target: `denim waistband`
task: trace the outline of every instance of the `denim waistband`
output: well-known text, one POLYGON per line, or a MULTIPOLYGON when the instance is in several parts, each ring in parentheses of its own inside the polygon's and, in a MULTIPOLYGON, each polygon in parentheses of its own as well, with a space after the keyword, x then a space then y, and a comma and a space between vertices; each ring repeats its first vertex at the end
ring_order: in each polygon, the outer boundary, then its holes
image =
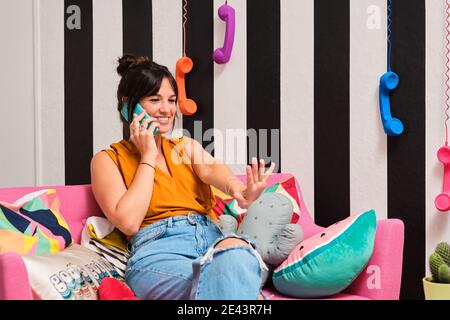
POLYGON ((207 225, 213 223, 214 223, 208 215, 190 212, 186 215, 169 217, 156 222, 149 225, 140 230, 138 234, 146 230, 152 229, 158 227, 162 225, 166 225, 168 227, 172 227, 173 225, 186 224, 193 224, 198 223, 207 225))
POLYGON ((204 214, 190 212, 186 215, 169 217, 148 225, 140 230, 131 240, 129 243, 129 246, 135 243, 139 238, 144 237, 149 233, 153 232, 154 228, 165 227, 170 228, 179 225, 191 225, 200 224, 205 226, 209 226, 216 225, 214 221, 208 216, 204 214))

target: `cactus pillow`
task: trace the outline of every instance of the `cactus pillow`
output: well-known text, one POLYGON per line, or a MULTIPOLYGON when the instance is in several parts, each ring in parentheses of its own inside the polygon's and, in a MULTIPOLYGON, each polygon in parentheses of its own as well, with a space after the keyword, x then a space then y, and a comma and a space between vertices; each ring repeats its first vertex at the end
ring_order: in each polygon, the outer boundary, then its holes
POLYGON ((330 296, 339 292, 348 287, 364 268, 372 255, 376 229, 376 217, 374 209, 357 215, 352 215, 347 218, 332 225, 298 244, 283 263, 275 269, 272 278, 274 286, 280 293, 297 298, 314 298, 330 296))
MULTIPOLYGON (((297 223, 301 214, 300 208, 304 206, 300 193, 300 189, 293 175, 285 180, 276 183, 267 187, 262 193, 274 192, 282 194, 289 198, 292 204, 293 210, 292 220, 291 223, 297 223)), ((236 219, 239 225, 242 221, 247 211, 239 207, 236 199, 224 193, 218 189, 212 186, 211 188, 216 201, 216 205, 212 210, 218 219, 221 215, 230 215, 236 219)))

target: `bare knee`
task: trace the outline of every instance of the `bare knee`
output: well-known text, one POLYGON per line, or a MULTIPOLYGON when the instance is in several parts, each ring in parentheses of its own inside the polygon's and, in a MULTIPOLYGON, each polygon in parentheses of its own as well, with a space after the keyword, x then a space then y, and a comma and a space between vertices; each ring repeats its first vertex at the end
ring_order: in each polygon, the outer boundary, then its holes
POLYGON ((215 245, 215 248, 231 247, 240 246, 250 246, 249 243, 244 240, 236 238, 227 238, 222 240, 215 245))

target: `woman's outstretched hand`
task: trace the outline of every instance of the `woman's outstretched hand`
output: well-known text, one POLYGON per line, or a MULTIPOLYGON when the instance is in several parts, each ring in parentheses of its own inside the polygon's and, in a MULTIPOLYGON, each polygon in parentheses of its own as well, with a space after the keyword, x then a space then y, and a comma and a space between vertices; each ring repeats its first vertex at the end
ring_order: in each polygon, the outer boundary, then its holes
POLYGON ((257 199, 266 187, 267 183, 267 179, 269 178, 275 167, 275 163, 272 162, 268 170, 264 173, 265 167, 265 163, 262 158, 259 162, 259 166, 257 160, 254 156, 252 159, 252 166, 247 165, 246 171, 247 177, 247 183, 246 188, 240 192, 236 192, 232 195, 237 201, 240 208, 246 209, 257 199))

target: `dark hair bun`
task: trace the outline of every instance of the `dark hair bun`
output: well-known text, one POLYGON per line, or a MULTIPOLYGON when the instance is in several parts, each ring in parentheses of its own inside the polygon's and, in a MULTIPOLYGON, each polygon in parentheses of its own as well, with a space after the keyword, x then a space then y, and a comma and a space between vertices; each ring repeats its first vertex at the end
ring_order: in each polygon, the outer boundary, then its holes
POLYGON ((125 55, 119 58, 118 61, 119 64, 117 68, 117 71, 120 76, 123 76, 128 70, 141 66, 151 66, 152 62, 150 60, 147 56, 136 56, 129 54, 125 54, 125 55))

